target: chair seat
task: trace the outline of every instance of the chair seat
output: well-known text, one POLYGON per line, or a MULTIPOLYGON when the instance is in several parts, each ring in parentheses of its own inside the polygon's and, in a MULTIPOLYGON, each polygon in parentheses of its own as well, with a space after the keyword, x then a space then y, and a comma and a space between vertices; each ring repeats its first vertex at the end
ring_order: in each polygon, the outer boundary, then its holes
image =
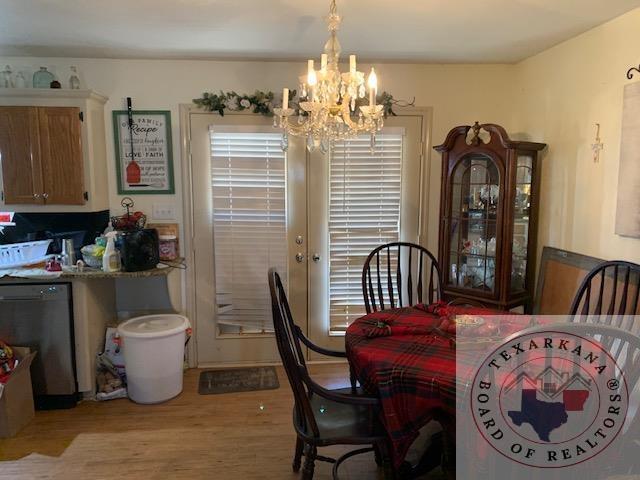
MULTIPOLYGON (((310 404, 314 412, 319 431, 319 437, 315 437, 312 432, 304 429, 294 407, 294 423, 297 433, 310 443, 320 446, 336 444, 371 444, 384 439, 385 433, 376 412, 370 415, 367 407, 351 405, 332 401, 316 394, 311 397, 310 404)), ((353 392, 349 388, 333 390, 337 392, 349 395, 353 392)))

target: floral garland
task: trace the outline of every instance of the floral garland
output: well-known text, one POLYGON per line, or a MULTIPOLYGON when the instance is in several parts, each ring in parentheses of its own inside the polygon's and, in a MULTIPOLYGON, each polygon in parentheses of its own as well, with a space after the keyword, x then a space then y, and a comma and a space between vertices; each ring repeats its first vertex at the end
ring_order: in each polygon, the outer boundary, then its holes
MULTIPOLYGON (((266 116, 274 116, 274 109, 281 104, 281 99, 276 100, 276 95, 271 91, 266 92, 257 90, 251 95, 244 94, 242 96, 234 91, 226 92, 212 93, 204 92, 201 98, 192 99, 196 105, 209 111, 217 112, 223 117, 226 111, 239 111, 250 110, 254 113, 266 116)), ((385 91, 377 95, 377 103, 383 105, 385 117, 392 116, 396 116, 393 110, 394 105, 398 105, 403 103, 410 106, 414 102, 400 102, 394 99, 392 95, 385 91)), ((290 95, 290 107, 299 112, 299 102, 307 99, 298 99, 296 90, 292 89, 290 95)), ((356 107, 368 105, 368 100, 364 98, 358 98, 356 101, 356 107)))

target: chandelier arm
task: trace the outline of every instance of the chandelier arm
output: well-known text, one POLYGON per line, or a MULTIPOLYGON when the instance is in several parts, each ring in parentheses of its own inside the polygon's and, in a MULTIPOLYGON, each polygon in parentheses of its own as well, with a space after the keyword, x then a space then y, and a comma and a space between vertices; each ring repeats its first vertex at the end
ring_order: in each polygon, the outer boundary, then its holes
POLYGON ((351 96, 347 93, 342 100, 342 104, 341 108, 342 112, 342 118, 345 123, 349 129, 354 130, 360 130, 358 124, 351 119, 350 110, 351 96))

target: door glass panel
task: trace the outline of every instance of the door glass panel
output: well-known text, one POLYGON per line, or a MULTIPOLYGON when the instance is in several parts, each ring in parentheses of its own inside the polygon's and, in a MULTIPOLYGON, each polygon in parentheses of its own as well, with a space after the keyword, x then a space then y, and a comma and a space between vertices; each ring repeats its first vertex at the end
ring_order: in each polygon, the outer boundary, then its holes
POLYGON ((495 162, 488 156, 480 154, 474 154, 464 157, 457 165, 453 173, 451 191, 451 208, 449 222, 449 248, 448 283, 453 286, 493 292, 495 285, 495 267, 497 224, 497 210, 499 198, 499 173, 495 162))
POLYGON ((401 188, 403 149, 403 135, 386 133, 377 136, 375 145, 372 151, 369 136, 363 135, 351 140, 336 143, 330 157, 329 218, 329 307, 331 333, 344 332, 352 321, 366 313, 363 299, 361 278, 364 263, 369 253, 379 245, 398 241, 400 236, 401 188))
POLYGON ((217 324, 220 334, 250 334, 273 332, 270 296, 266 279, 269 267, 276 267, 284 281, 287 277, 286 168, 286 157, 280 146, 281 135, 274 133, 262 133, 246 131, 232 132, 211 131, 211 168, 215 280, 217 315, 217 324))
POLYGON ((530 202, 532 178, 532 157, 529 155, 518 155, 516 171, 516 190, 514 202, 514 222, 512 244, 512 255, 511 288, 512 292, 523 291, 526 286, 527 260, 529 236, 530 208, 530 202))

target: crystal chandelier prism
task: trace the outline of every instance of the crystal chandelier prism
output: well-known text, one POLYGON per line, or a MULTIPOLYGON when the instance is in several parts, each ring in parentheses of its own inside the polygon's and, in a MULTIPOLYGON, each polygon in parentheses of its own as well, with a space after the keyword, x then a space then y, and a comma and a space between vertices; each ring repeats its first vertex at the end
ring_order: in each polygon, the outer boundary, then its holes
POLYGON ((339 67, 341 48, 337 34, 342 19, 337 12, 336 0, 331 0, 330 10, 327 23, 330 36, 324 47, 319 70, 315 69, 314 60, 308 60, 306 76, 300 77, 300 95, 299 110, 289 107, 289 89, 284 88, 282 108, 275 108, 274 126, 283 131, 282 148, 286 151, 289 141, 289 136, 306 137, 307 148, 311 151, 318 148, 324 153, 328 151, 335 141, 350 139, 362 134, 370 134, 372 147, 375 143, 375 135, 383 126, 384 118, 383 105, 376 105, 377 89, 377 77, 373 67, 365 83, 365 73, 356 70, 356 55, 350 55, 349 72, 341 73, 339 67), (361 105, 365 100, 368 89, 369 98, 368 105, 361 105))

